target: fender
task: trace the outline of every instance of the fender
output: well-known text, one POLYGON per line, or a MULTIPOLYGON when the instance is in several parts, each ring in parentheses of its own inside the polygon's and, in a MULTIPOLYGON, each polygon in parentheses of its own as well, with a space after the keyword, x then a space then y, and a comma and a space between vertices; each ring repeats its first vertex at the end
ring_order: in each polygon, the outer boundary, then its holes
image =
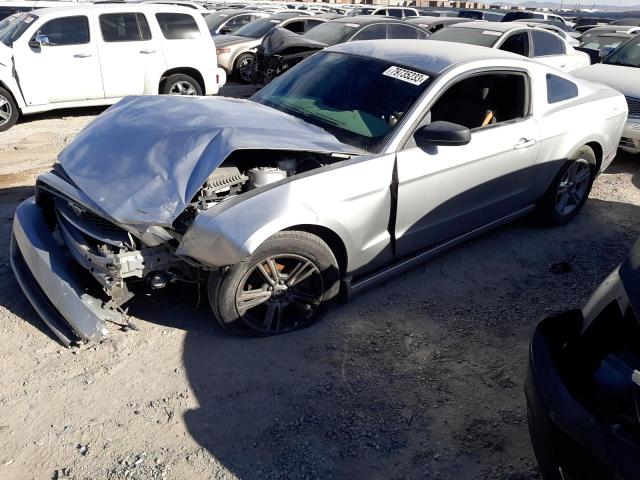
POLYGON ((0 85, 4 86, 13 96, 21 112, 26 108, 26 104, 22 94, 21 90, 17 81, 13 73, 13 64, 5 66, 0 63, 0 85))
POLYGON ((210 267, 216 268, 241 262, 254 252, 264 241, 276 232, 301 224, 321 226, 329 229, 339 236, 346 248, 348 260, 347 273, 352 273, 364 267, 372 267, 389 259, 390 237, 388 230, 391 207, 391 185, 395 154, 388 154, 378 157, 356 158, 304 174, 284 180, 253 194, 249 193, 245 199, 238 197, 236 202, 224 202, 208 210, 199 213, 183 237, 175 254, 188 257, 210 267))

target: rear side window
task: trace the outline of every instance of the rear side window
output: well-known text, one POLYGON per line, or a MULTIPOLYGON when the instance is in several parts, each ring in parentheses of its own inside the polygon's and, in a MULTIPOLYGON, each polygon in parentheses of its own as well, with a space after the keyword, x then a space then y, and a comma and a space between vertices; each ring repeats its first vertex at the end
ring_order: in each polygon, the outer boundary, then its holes
POLYGON ((86 44, 90 42, 89 24, 86 16, 71 16, 52 20, 46 23, 39 29, 39 33, 49 38, 50 46, 62 46, 86 44))
POLYGON ((546 74, 547 92, 547 102, 550 104, 574 98, 578 96, 578 87, 572 82, 563 78, 550 74, 546 74))
POLYGON ((100 15, 100 28, 104 42, 120 42, 140 41, 152 39, 148 23, 144 15, 140 13, 117 13, 113 14, 106 14, 100 15))
POLYGON ((403 18, 403 11, 400 9, 388 9, 388 15, 394 17, 399 18, 403 18))
POLYGON ((531 31, 533 44, 533 57, 565 54, 565 46, 563 41, 558 36, 542 31, 531 31))
POLYGON ((304 33, 305 30, 304 21, 300 20, 301 21, 293 21, 283 26, 285 29, 295 33, 304 33))
POLYGON ((156 16, 162 32, 166 39, 192 39, 200 37, 200 31, 196 23, 194 18, 190 15, 178 13, 158 13, 156 16))
POLYGON ((404 17, 418 16, 417 15, 413 10, 412 10, 405 10, 404 13, 404 17))
POLYGON ((376 25, 371 25, 366 27, 358 33, 355 36, 352 40, 355 41, 359 40, 363 40, 386 39, 386 29, 384 24, 378 24, 376 25))
POLYGON ((406 25, 395 24, 391 24, 387 26, 388 30, 388 38, 393 39, 424 39, 427 35, 422 32, 416 28, 406 25))

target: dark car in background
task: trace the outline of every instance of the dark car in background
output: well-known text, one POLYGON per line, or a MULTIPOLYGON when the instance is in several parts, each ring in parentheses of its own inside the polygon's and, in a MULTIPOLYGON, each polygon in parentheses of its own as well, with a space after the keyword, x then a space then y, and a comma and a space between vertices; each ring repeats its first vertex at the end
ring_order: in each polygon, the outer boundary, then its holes
POLYGON ((581 43, 576 49, 587 53, 590 57, 592 64, 601 62, 605 57, 621 44, 635 36, 633 34, 621 33, 607 33, 599 35, 591 36, 588 40, 581 43))
POLYGON ((581 310, 570 310, 545 319, 538 325, 531 342, 528 371, 525 389, 528 408, 530 434, 539 466, 545 480, 627 480, 638 479, 640 475, 640 322, 640 243, 638 241, 620 266, 601 284, 581 310))
POLYGON ((345 17, 326 22, 301 35, 297 35, 282 28, 276 28, 265 37, 256 52, 256 61, 253 65, 252 82, 265 84, 316 52, 330 46, 358 40, 397 39, 426 39, 430 34, 415 25, 398 19, 371 15, 363 15, 354 17, 345 17))

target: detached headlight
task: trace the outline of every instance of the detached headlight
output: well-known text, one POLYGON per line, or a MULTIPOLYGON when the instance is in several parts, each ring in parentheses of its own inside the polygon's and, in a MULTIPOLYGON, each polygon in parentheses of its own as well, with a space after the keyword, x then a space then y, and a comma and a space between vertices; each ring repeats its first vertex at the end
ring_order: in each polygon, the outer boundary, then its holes
POLYGON ((230 48, 217 48, 216 51, 217 54, 229 53, 230 52, 230 48))

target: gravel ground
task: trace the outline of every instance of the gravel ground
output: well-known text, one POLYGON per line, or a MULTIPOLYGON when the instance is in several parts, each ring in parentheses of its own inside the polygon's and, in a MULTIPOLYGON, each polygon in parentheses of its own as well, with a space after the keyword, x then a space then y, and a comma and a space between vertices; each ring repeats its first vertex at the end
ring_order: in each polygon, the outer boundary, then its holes
POLYGON ((526 219, 484 235, 366 293, 350 303, 336 307, 314 328, 273 338, 241 340, 224 335, 214 326, 207 305, 191 290, 174 288, 135 297, 130 309, 137 331, 115 331, 103 344, 67 351, 56 342, 26 302, 7 264, 10 222, 17 203, 31 194, 35 175, 47 168, 64 145, 100 111, 90 109, 36 116, 0 135, 0 324, 3 340, 0 346, 0 478, 7 479, 260 479, 539 479, 528 436, 523 386, 529 337, 538 320, 556 311, 580 306, 601 280, 616 266, 640 232, 640 159, 622 155, 595 183, 591 198, 575 221, 563 228, 541 229, 526 219), (572 258, 570 273, 552 274, 551 264, 572 258))

